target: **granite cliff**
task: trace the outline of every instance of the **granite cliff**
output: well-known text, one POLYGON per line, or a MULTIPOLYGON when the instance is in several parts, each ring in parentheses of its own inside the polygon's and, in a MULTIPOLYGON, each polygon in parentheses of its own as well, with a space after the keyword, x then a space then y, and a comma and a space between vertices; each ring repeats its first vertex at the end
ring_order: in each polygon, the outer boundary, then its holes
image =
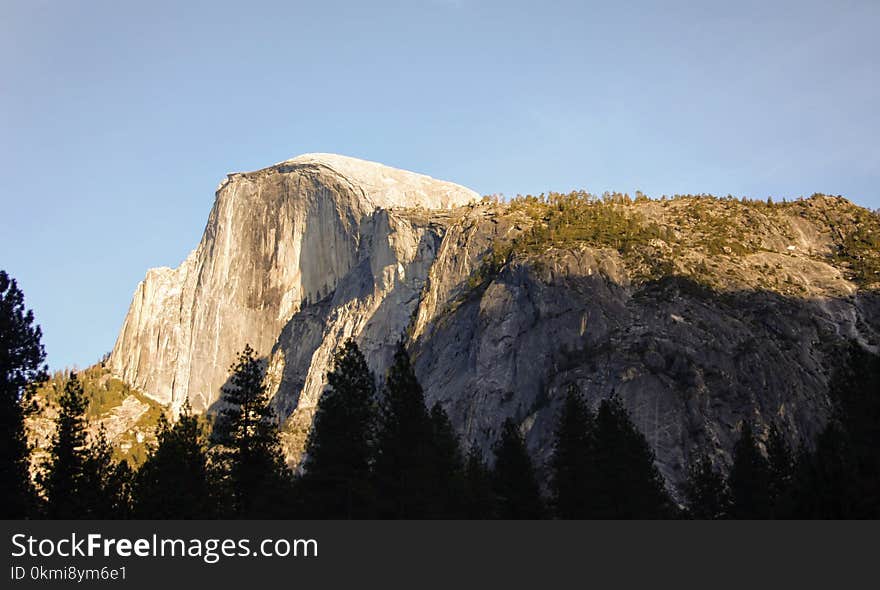
POLYGON ((741 422, 748 418, 764 429, 775 423, 795 442, 812 439, 830 414, 829 378, 849 342, 877 351, 880 334, 877 250, 880 219, 841 198, 822 196, 776 205, 700 196, 659 201, 610 195, 601 200, 579 195, 518 199, 509 204, 482 198, 464 187, 369 162, 327 154, 307 154, 255 172, 232 174, 221 184, 201 242, 177 269, 152 269, 140 283, 107 366, 121 380, 175 411, 187 398, 197 412, 212 411, 235 353, 249 343, 265 358, 275 408, 282 420, 286 449, 292 462, 299 459, 334 349, 348 337, 355 338, 381 380, 397 338, 405 338, 429 402, 442 401, 463 440, 489 450, 505 417, 515 418, 540 464, 549 456, 554 420, 567 385, 577 384, 593 404, 615 392, 656 451, 659 469, 675 489, 693 452, 699 448, 727 464, 741 422))

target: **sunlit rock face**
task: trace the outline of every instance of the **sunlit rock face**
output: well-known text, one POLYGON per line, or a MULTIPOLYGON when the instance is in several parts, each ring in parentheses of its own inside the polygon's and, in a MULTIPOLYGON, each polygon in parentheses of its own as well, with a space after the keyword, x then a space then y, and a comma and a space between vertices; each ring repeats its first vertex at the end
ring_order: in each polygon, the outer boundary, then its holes
POLYGON ((236 352, 248 343, 271 361, 280 378, 310 383, 306 398, 316 397, 337 332, 340 338, 360 334, 371 320, 404 329, 408 304, 414 307, 439 234, 426 211, 444 210, 476 200, 479 195, 461 186, 366 161, 329 154, 308 154, 256 172, 232 174, 221 184, 201 242, 178 269, 152 269, 138 286, 109 363, 112 371, 153 398, 177 408, 188 398, 196 412, 207 409, 216 401, 236 352), (327 341, 311 360, 299 346, 288 349, 290 336, 327 341), (305 318, 321 310, 325 312, 314 333, 290 321, 298 313, 305 318), (400 216, 389 210, 396 207, 423 208, 426 215, 400 216), (380 303, 390 291, 409 300, 380 303))
MULTIPOLYGON (((516 253, 487 273, 484 265, 493 248, 524 233, 535 220, 504 204, 478 200, 478 194, 454 184, 360 160, 327 154, 308 154, 253 173, 231 174, 220 186, 201 242, 178 269, 152 269, 138 287, 108 366, 118 377, 175 410, 188 398, 196 411, 208 411, 217 401, 235 354, 249 342, 267 362, 267 375, 291 464, 301 455, 335 350, 349 336, 357 341, 381 382, 398 338, 405 341, 429 403, 442 402, 466 446, 475 444, 488 453, 505 417, 517 420, 542 471, 552 450, 552 431, 567 386, 576 384, 593 405, 615 393, 656 452, 658 466, 675 493, 695 452, 703 452, 727 466, 742 420, 754 421, 760 437, 774 423, 795 443, 814 438, 829 416, 828 384, 844 343, 854 341, 875 351, 880 340, 880 303, 876 289, 858 287, 832 257, 834 232, 854 207, 841 199, 811 199, 798 210, 739 211, 732 202, 705 205, 747 234, 750 251, 709 255, 697 246, 676 251, 665 276, 646 281, 639 260, 611 248, 585 245, 552 246, 516 253)), ((651 201, 628 204, 641 216, 679 236, 701 231, 687 225, 689 200, 666 203, 651 201)), ((667 256, 671 246, 659 238, 646 242, 645 251, 667 256)))

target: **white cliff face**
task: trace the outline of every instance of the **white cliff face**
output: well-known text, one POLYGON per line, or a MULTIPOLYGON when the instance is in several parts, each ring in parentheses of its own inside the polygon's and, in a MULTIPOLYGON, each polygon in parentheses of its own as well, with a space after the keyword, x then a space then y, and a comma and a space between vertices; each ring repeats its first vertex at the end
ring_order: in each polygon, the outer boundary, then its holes
POLYGON ((332 170, 336 175, 347 180, 352 190, 361 196, 367 208, 420 207, 428 209, 447 209, 465 204, 479 197, 476 193, 459 185, 447 181, 437 180, 425 175, 394 168, 379 163, 333 154, 314 153, 302 155, 278 164, 272 168, 280 168, 312 165, 332 170))
MULTIPOLYGON (((322 386, 324 370, 336 340, 324 333, 342 338, 362 333, 373 314, 394 316, 406 313, 405 308, 382 308, 383 298, 399 284, 418 291, 419 274, 427 272, 430 245, 437 235, 381 210, 396 207, 444 209, 465 204, 479 198, 475 192, 457 185, 370 162, 328 154, 307 154, 255 172, 232 174, 220 185, 201 243, 177 269, 152 269, 138 287, 108 365, 115 374, 156 400, 178 409, 187 398, 197 412, 207 410, 217 399, 235 354, 248 343, 272 361, 272 370, 291 378, 278 343, 293 316, 309 303, 327 311, 334 321, 314 334, 324 343, 301 378, 309 383, 304 399, 313 399, 322 386)), ((407 323, 395 316, 391 323, 399 322, 402 330, 407 323)))

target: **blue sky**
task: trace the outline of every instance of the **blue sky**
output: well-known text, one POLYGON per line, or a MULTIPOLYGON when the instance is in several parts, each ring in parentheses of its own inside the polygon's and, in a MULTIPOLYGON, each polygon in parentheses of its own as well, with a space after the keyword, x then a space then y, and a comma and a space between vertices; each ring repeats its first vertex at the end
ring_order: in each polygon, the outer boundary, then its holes
POLYGON ((136 285, 148 267, 178 264, 200 239, 218 181, 228 172, 257 169, 305 152, 328 151, 365 158, 459 182, 483 193, 522 193, 572 189, 642 191, 652 196, 685 192, 787 197, 823 192, 844 195, 862 205, 880 208, 880 84, 876 62, 880 52, 880 2, 676 2, 484 2, 473 0, 374 2, 160 2, 0 0, 0 266, 16 276, 41 324, 51 367, 91 364, 112 347, 136 285))

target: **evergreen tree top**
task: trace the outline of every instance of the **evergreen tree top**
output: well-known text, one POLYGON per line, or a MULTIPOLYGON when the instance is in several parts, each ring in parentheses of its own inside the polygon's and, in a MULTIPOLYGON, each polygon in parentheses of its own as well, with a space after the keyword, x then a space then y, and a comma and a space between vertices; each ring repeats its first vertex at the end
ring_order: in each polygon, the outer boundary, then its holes
POLYGON ((0 395, 4 400, 20 400, 25 394, 26 387, 46 378, 45 351, 41 342, 42 334, 40 326, 34 324, 34 316, 32 310, 26 310, 24 304, 24 294, 19 288, 15 279, 11 278, 5 271, 0 270, 0 395))

